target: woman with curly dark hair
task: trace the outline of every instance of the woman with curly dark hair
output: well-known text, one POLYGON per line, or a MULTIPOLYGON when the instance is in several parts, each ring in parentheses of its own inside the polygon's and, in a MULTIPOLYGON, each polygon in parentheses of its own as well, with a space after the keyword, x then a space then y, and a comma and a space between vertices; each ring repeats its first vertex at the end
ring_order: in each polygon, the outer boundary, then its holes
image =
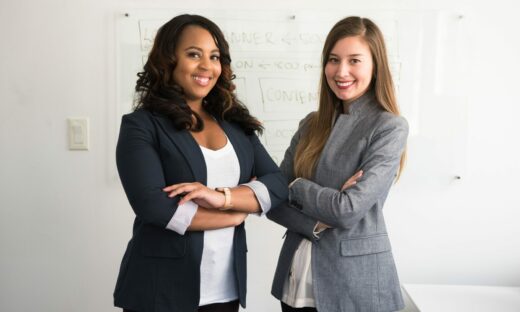
POLYGON ((123 117, 116 154, 118 171, 129 202, 136 215, 133 228, 133 236, 124 255, 114 295, 115 305, 127 311, 238 311, 239 303, 245 308, 246 282, 246 242, 244 221, 249 213, 264 214, 287 198, 286 180, 261 144, 255 132, 262 132, 261 124, 235 96, 228 45, 220 29, 208 19, 195 15, 181 15, 172 19, 159 29, 144 69, 138 76, 136 87, 137 101, 134 112, 123 117))

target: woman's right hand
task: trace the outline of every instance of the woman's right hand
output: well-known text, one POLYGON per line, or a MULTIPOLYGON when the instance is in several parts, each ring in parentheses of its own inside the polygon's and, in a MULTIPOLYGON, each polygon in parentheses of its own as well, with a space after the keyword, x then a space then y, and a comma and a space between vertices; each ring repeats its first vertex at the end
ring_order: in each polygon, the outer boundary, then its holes
POLYGON ((198 205, 210 209, 218 209, 224 206, 225 202, 225 196, 221 193, 202 184, 198 182, 191 182, 187 183, 181 183, 168 186, 162 189, 163 191, 168 193, 168 197, 172 198, 173 197, 184 194, 178 204, 181 205, 185 203, 190 200, 192 200, 198 205))
POLYGON ((356 184, 358 179, 362 177, 364 171, 360 170, 357 172, 344 183, 341 189, 341 191, 342 191, 356 184))

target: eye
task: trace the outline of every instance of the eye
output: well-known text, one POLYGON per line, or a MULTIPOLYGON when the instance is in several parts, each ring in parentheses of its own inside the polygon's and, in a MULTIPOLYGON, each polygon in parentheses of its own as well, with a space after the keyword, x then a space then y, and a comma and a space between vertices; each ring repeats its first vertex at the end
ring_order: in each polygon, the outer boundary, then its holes
POLYGON ((348 61, 350 62, 348 63, 352 64, 356 64, 362 61, 358 59, 352 59, 348 61))
POLYGON ((328 63, 336 64, 339 63, 339 59, 338 58, 334 56, 330 56, 328 59, 328 63))
POLYGON ((200 53, 195 51, 189 51, 188 50, 187 55, 189 58, 198 59, 201 57, 200 53))
POLYGON ((210 56, 211 60, 216 61, 220 61, 220 55, 216 54, 210 56))

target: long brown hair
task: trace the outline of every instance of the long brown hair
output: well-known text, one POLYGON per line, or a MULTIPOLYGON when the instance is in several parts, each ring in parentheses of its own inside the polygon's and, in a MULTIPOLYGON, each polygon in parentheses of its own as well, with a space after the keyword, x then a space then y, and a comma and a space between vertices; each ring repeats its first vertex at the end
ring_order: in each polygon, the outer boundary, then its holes
POLYGON ((183 14, 175 17, 161 27, 157 33, 147 61, 142 72, 138 72, 138 78, 135 89, 137 96, 134 111, 141 108, 161 113, 170 118, 178 130, 185 129, 193 131, 199 131, 203 129, 204 125, 200 116, 189 107, 184 98, 184 93, 182 89, 173 79, 173 72, 177 64, 175 53, 179 39, 183 31, 187 26, 194 25, 204 28, 212 35, 219 50, 222 70, 216 84, 204 99, 203 108, 213 116, 224 120, 236 122, 246 133, 251 134, 255 131, 262 132, 263 127, 259 121, 251 115, 246 107, 236 97, 234 92, 235 86, 232 80, 234 76, 231 69, 231 59, 229 51, 229 46, 222 32, 216 24, 203 16, 183 14), (196 122, 192 119, 191 115, 195 116, 196 122))
MULTIPOLYGON (((302 134, 301 138, 295 152, 294 167, 295 177, 312 178, 319 157, 331 132, 336 114, 336 109, 340 102, 328 85, 325 75, 325 67, 328 61, 330 53, 337 41, 346 37, 359 36, 365 40, 369 47, 374 65, 373 79, 368 92, 373 89, 377 101, 383 109, 396 115, 400 115, 397 103, 383 36, 376 24, 367 18, 353 16, 342 19, 333 26, 326 39, 322 54, 322 70, 320 86, 319 109, 307 121, 306 132, 302 134)), ((398 178, 404 166, 405 156, 403 151, 398 174, 398 178)))

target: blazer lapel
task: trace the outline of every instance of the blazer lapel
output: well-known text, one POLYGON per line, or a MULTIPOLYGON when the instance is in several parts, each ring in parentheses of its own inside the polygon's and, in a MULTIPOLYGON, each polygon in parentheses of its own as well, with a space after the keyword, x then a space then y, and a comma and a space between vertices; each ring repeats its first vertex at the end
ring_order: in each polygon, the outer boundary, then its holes
POLYGON ((192 172, 195 180, 200 182, 206 185, 207 181, 207 170, 205 160, 201 150, 197 143, 188 131, 184 130, 177 130, 174 126, 171 120, 166 117, 156 113, 152 113, 155 119, 164 132, 178 148, 178 150, 182 153, 192 172))

